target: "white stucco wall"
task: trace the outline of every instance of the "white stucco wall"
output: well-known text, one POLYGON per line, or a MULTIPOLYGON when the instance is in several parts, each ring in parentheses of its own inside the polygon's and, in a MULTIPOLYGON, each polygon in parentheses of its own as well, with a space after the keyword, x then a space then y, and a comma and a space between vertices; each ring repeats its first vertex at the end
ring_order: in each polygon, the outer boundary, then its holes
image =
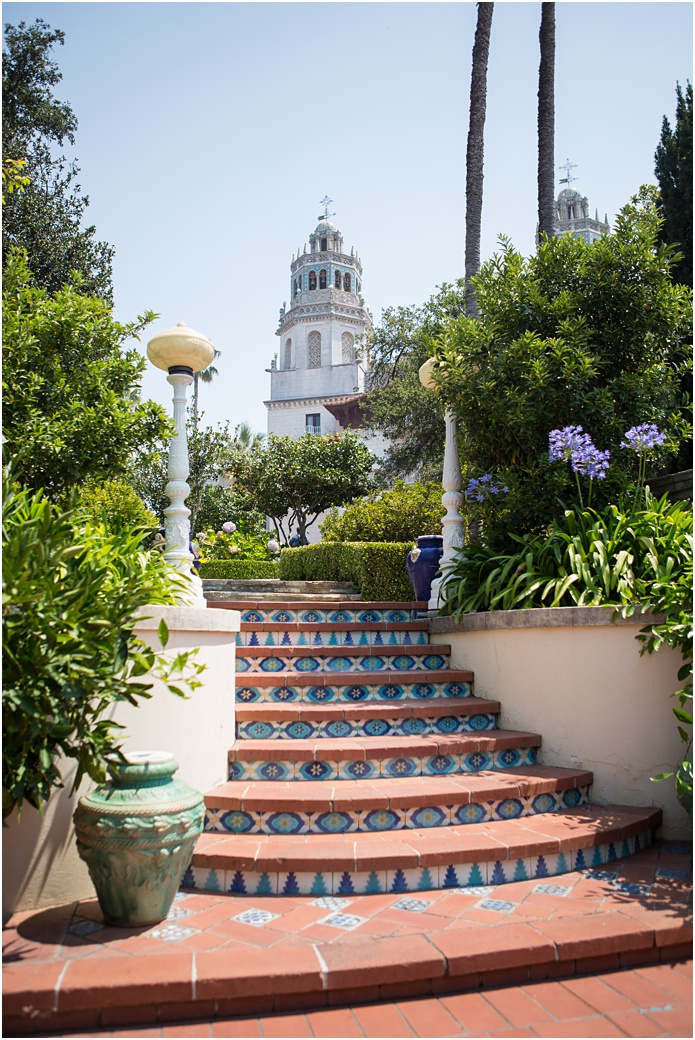
POLYGON ((669 695, 680 686, 676 675, 682 663, 680 655, 666 647, 651 655, 639 656, 640 645, 635 636, 646 621, 633 619, 611 621, 613 608, 590 607, 500 612, 464 616, 458 624, 447 618, 433 618, 430 623, 430 641, 452 645, 451 667, 474 671, 474 694, 501 700, 500 727, 539 733, 543 738, 540 763, 593 770, 592 801, 607 804, 661 807, 664 815, 663 832, 664 837, 690 837, 692 828, 686 814, 677 801, 672 780, 653 782, 649 777, 671 769, 684 752, 671 709, 677 701, 669 695))
MULTIPOLYGON (((203 793, 227 778, 227 753, 234 737, 235 636, 240 626, 240 612, 197 608, 152 606, 142 611, 152 617, 138 625, 135 632, 148 643, 159 648, 157 629, 160 617, 165 617, 170 635, 166 655, 196 646, 201 647, 196 659, 207 667, 200 677, 202 685, 185 700, 175 697, 156 679, 151 699, 139 701, 137 708, 125 703, 115 706, 110 716, 125 726, 127 735, 123 742, 124 751, 163 750, 172 752, 179 763, 177 776, 203 793)), ((61 771, 65 787, 51 798, 43 816, 27 805, 22 810, 20 820, 14 813, 3 833, 3 920, 16 911, 33 909, 95 896, 86 867, 77 854, 72 817, 79 796, 96 786, 88 780, 73 797, 68 794, 74 777, 74 765, 67 761, 61 771)))

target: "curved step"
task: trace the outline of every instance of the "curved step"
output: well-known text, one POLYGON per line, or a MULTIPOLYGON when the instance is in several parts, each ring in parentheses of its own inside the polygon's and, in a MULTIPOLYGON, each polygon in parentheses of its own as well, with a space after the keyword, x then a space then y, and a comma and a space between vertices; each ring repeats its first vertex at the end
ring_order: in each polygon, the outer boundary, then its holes
POLYGON ((274 702, 261 702, 236 705, 236 734, 238 739, 303 739, 312 738, 406 736, 425 734, 449 735, 462 732, 477 732, 496 728, 500 702, 471 697, 446 700, 398 700, 391 704, 358 702, 354 703, 334 702, 323 704, 300 702, 281 704, 274 702))
POLYGON ((416 671, 368 673, 336 673, 328 675, 322 672, 306 674, 283 672, 267 675, 254 673, 238 676, 236 698, 237 705, 262 701, 281 703, 296 701, 323 703, 332 701, 359 702, 372 701, 381 703, 413 699, 425 699, 430 700, 467 697, 471 695, 472 672, 452 669, 442 669, 425 674, 416 671))
POLYGON ((585 805, 574 809, 502 821, 483 822, 475 825, 379 833, 226 836, 208 833, 201 835, 189 869, 184 876, 183 887, 191 890, 223 892, 232 895, 312 894, 316 895, 421 891, 429 889, 495 885, 532 878, 542 879, 585 868, 609 869, 610 862, 649 846, 662 816, 659 809, 585 805))
POLYGON ((538 734, 510 731, 493 730, 469 735, 414 737, 371 737, 338 739, 256 740, 238 741, 229 753, 229 780, 294 780, 323 781, 373 779, 378 776, 400 778, 424 775, 442 776, 453 773, 476 772, 484 769, 501 770, 536 764, 536 750, 542 742, 538 734))
POLYGON ((407 672, 413 671, 424 672, 440 670, 446 668, 451 647, 444 644, 434 646, 426 645, 405 647, 396 645, 379 647, 365 646, 326 646, 322 647, 304 646, 246 646, 238 648, 236 656, 236 673, 241 675, 286 673, 335 675, 349 673, 359 677, 384 671, 407 672))
POLYGON ((553 767, 536 767, 517 770, 441 777, 421 776, 405 781, 393 778, 337 784, 251 782, 229 782, 206 794, 205 830, 210 832, 242 834, 326 834, 392 831, 466 825, 492 820, 507 820, 577 806, 588 801, 588 789, 593 780, 591 772, 553 767))

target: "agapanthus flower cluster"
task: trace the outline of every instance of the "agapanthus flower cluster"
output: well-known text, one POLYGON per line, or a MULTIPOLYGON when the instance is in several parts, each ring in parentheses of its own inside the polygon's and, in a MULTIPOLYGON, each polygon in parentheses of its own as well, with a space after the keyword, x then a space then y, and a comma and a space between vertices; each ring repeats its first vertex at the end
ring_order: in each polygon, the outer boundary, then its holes
POLYGON ((660 432, 655 424, 649 424, 645 423, 640 425, 632 427, 625 435, 625 440, 621 441, 620 448, 629 448, 638 453, 644 452, 664 444, 666 440, 666 435, 660 432))
POLYGON ((487 474, 478 479, 474 478, 470 479, 464 493, 467 502, 486 502, 491 496, 508 492, 508 487, 493 479, 491 475, 487 474))
POLYGON ((590 436, 584 432, 582 426, 568 426, 564 428, 551 431, 549 435, 549 461, 570 461, 574 473, 584 475, 592 479, 604 479, 610 463, 610 452, 598 450, 593 443, 590 436))

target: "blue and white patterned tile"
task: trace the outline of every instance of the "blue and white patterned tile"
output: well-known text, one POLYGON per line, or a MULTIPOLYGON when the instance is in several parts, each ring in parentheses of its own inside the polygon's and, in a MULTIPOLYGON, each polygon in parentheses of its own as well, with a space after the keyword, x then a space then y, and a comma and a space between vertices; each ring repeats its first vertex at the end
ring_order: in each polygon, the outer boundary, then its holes
POLYGON ((685 869, 663 868, 656 868, 655 877, 659 879, 682 880, 689 878, 691 872, 685 869))
POLYGON ((507 798, 494 802, 486 802, 485 805, 491 819, 502 820, 516 819, 524 815, 524 808, 523 799, 519 798, 507 798))
POLYGON ((396 909, 405 910, 414 913, 422 913, 429 909, 431 905, 430 901, 411 897, 405 896, 391 906, 391 909, 396 909))
POLYGON ((221 893, 224 891, 225 877, 225 871, 206 867, 202 867, 190 866, 184 875, 185 887, 192 890, 202 892, 217 892, 221 893))
POLYGON ((258 832, 261 825, 262 814, 256 812, 252 812, 239 810, 224 810, 220 816, 218 829, 226 833, 241 834, 258 832))
POLYGON ((381 778, 397 778, 418 776, 422 775, 422 768, 423 762, 422 758, 415 756, 402 757, 385 759, 381 760, 380 771, 381 778))
POLYGON ((653 886, 650 884, 644 884, 622 880, 616 880, 611 886, 614 890, 623 894, 632 896, 636 898, 646 898, 650 895, 653 886))
POLYGON ((354 902, 354 900, 333 896, 327 895, 321 896, 309 902, 309 905, 315 906, 332 912, 343 911, 354 902))
POLYGON ((303 690, 290 686, 279 686, 271 688, 261 688, 263 691, 262 700, 274 703, 285 703, 303 700, 303 690))
POLYGON ((320 919, 317 923, 345 931, 355 931, 369 919, 342 911, 334 911, 325 917, 320 919))
POLYGON ((526 797, 522 799, 524 806, 524 815, 533 815, 554 812, 558 807, 559 796, 552 792, 545 792, 540 794, 526 797))
POLYGON ((405 810, 404 817, 404 826, 408 828, 417 829, 427 829, 433 827, 447 826, 451 823, 452 809, 448 806, 425 806, 410 810, 405 810))
POLYGON ((373 779, 380 776, 379 760, 372 760, 356 759, 354 760, 343 760, 338 765, 338 774, 337 779, 342 780, 369 779, 373 779))
POLYGON ((360 831, 378 832, 398 830, 406 827, 407 810, 403 810, 384 808, 365 810, 359 812, 358 827, 360 831))
POLYGON ((460 756, 456 755, 441 755, 423 757, 421 760, 421 775, 436 776, 446 775, 460 772, 460 756))
POLYGON ((258 702, 264 699, 260 688, 243 686, 236 690, 235 699, 236 700, 242 703, 258 702))
POLYGON ((263 927, 280 916, 265 908, 259 908, 251 907, 232 917, 232 920, 255 927, 263 927))
POLYGON ((156 928, 147 932, 147 938, 169 943, 179 942, 199 933, 200 929, 183 926, 171 923, 173 924, 161 924, 156 928))
POLYGON ((236 722, 237 738, 254 740, 257 739, 274 739, 278 737, 280 728, 278 723, 259 720, 253 720, 245 722, 236 722))
POLYGON ((471 803, 453 807, 451 814, 451 825, 465 825, 481 823, 489 820, 489 812, 484 803, 477 803, 473 802, 471 803))
POLYGON ((408 687, 397 683, 382 684, 378 689, 378 699, 386 701, 396 701, 404 699, 408 697, 408 687))
POLYGON ((572 886, 565 886, 547 883, 540 883, 534 886, 533 891, 535 894, 552 896, 555 897, 567 897, 572 890, 572 886))
POLYGON ((339 763, 335 761, 329 761, 313 760, 315 761, 297 762, 294 774, 296 780, 320 781, 335 780, 339 779, 339 763))
POLYGON ((340 693, 335 691, 337 690, 329 685, 323 685, 307 688, 298 688, 296 691, 298 700, 305 701, 309 703, 327 703, 339 699, 340 693))
POLYGON ((453 682, 444 684, 444 695, 449 698, 455 698, 468 697, 472 695, 472 688, 470 682, 453 682))
POLYGON ((320 723, 318 735, 321 737, 333 739, 347 737, 353 737, 361 735, 356 723, 341 719, 338 719, 320 723))
POLYGON ((306 739, 319 735, 319 725, 306 722, 302 720, 297 720, 283 724, 278 735, 282 739, 306 739))
POLYGON ((259 825, 262 832, 268 834, 287 835, 309 833, 311 821, 311 813, 293 812, 266 812, 261 814, 259 825))
POLYGON ((492 895, 482 899, 475 904, 475 908, 493 913, 502 914, 508 914, 518 907, 518 903, 508 900, 493 897, 492 895))
POLYGON ((418 716, 411 716, 405 719, 397 720, 393 719, 389 720, 391 731, 403 736, 415 736, 420 735, 428 731, 428 720, 418 716))
POLYGON ((530 876, 540 881, 544 878, 549 877, 556 877, 569 872, 573 869, 572 854, 568 851, 567 853, 551 854, 550 853, 532 857, 531 862, 532 873, 530 876))
POLYGON ((421 885, 427 883, 428 877, 435 885, 437 880, 437 868, 429 868, 423 879, 425 868, 387 870, 387 888, 389 893, 412 893, 425 890, 421 885))
POLYGON ((474 890, 488 885, 487 872, 487 865, 484 861, 479 863, 471 863, 440 865, 439 870, 438 887, 442 890, 464 888, 474 890))
POLYGON ((310 833, 336 834, 341 833, 353 833, 359 829, 360 812, 334 811, 323 813, 311 813, 310 833))
POLYGON ((457 756, 458 762, 458 772, 478 772, 494 768, 493 763, 493 756, 483 751, 476 751, 468 754, 464 754, 457 756))

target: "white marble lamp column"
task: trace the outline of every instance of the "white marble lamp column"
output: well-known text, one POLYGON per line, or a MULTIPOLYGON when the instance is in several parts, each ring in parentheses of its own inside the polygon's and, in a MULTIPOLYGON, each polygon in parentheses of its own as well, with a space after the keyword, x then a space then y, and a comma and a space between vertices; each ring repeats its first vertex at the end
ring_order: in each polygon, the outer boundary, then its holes
POLYGON ((201 580, 193 569, 193 556, 189 549, 190 535, 190 511, 184 503, 191 491, 188 483, 189 463, 186 427, 186 391, 193 381, 193 373, 208 367, 214 359, 214 347, 208 338, 180 323, 176 327, 158 334, 149 341, 147 348, 148 357, 155 366, 168 372, 167 381, 173 386, 173 415, 176 432, 170 442, 168 465, 168 482, 164 490, 172 503, 165 509, 165 556, 174 567, 191 579, 191 595, 186 598, 189 605, 205 606, 201 580))

